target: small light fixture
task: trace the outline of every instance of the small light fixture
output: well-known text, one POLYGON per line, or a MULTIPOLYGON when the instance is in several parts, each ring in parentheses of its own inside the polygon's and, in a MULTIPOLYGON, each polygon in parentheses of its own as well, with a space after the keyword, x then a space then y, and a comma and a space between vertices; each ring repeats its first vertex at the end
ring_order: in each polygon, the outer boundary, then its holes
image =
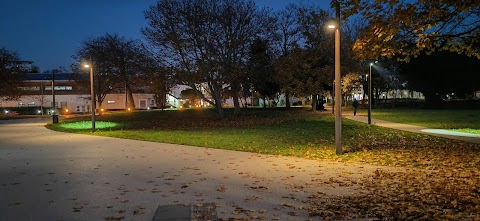
POLYGON ((332 18, 333 19, 329 19, 326 23, 326 27, 329 29, 336 29, 337 27, 337 22, 336 20, 332 18))

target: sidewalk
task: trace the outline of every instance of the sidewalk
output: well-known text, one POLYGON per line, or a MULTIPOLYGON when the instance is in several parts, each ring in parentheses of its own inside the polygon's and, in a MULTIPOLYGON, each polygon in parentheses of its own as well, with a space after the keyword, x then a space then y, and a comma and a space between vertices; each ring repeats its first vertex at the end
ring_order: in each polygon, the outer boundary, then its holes
POLYGON ((124 220, 135 221, 170 220, 189 220, 188 215, 204 215, 198 211, 207 211, 214 203, 217 217, 223 220, 280 220, 284 221, 311 220, 318 220, 318 217, 311 217, 308 209, 313 205, 311 200, 327 200, 339 196, 348 197, 362 189, 361 180, 375 174, 378 170, 395 172, 403 169, 390 167, 312 160, 307 159, 170 144, 158 143, 51 131, 43 126, 52 119, 30 119, 10 120, 0 125, 0 221, 27 220, 124 220))
MULTIPOLYGON (((467 142, 480 144, 480 135, 465 133, 439 129, 432 129, 424 127, 412 125, 391 122, 372 118, 371 123, 378 126, 417 133, 429 135, 467 142)), ((368 123, 368 117, 360 115, 355 116, 351 115, 344 115, 345 118, 357 121, 359 122, 368 123)))

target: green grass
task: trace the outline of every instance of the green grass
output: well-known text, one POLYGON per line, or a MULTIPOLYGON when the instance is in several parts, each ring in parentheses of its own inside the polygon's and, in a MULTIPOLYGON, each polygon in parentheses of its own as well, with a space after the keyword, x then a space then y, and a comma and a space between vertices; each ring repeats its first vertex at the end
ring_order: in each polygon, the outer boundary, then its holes
MULTIPOLYGON (((77 121, 79 122, 74 122, 62 124, 59 126, 68 130, 74 131, 75 130, 80 130, 91 129, 92 127, 92 121, 77 121)), ((96 129, 101 129, 114 128, 119 124, 112 122, 96 121, 95 124, 96 129)))
MULTIPOLYGON (((445 161, 458 161, 457 166, 469 166, 480 167, 480 158, 477 153, 478 145, 470 144, 369 125, 353 121, 347 119, 343 120, 343 147, 346 153, 341 156, 335 155, 334 138, 334 117, 327 112, 314 113, 300 109, 295 109, 290 111, 280 110, 249 109, 244 111, 243 116, 231 117, 231 110, 227 110, 227 117, 223 119, 218 119, 212 110, 159 111, 124 113, 118 113, 100 116, 98 121, 113 122, 117 125, 109 123, 110 127, 99 128, 93 135, 159 142, 190 145, 222 149, 279 155, 300 157, 325 160, 337 160, 346 162, 367 163, 382 165, 423 166, 427 167, 445 161), (462 149, 461 155, 456 153, 458 148, 462 149)), ((48 127, 55 130, 79 133, 90 134, 90 122, 86 119, 68 119, 56 125, 49 124, 48 127)))
MULTIPOLYGON (((464 129, 468 128, 476 130, 480 129, 480 110, 433 110, 411 109, 374 109, 372 112, 372 118, 394 122, 416 125, 436 129, 464 129)), ((366 110, 362 110, 361 113, 366 114, 366 110)))
POLYGON ((475 129, 466 128, 462 129, 457 129, 453 131, 456 131, 461 132, 475 134, 479 134, 480 136, 480 129, 475 129))

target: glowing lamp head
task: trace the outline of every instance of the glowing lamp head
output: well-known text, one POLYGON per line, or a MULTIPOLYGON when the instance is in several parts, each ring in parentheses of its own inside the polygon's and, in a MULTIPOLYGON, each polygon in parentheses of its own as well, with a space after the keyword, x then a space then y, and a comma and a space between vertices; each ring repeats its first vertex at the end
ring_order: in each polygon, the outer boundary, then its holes
POLYGON ((102 107, 101 112, 104 112, 104 109, 102 107))
POLYGON ((332 19, 329 19, 326 23, 326 27, 329 29, 337 29, 338 27, 337 23, 338 25, 338 23, 336 19, 330 18, 332 19))
POLYGON ((131 111, 131 108, 127 108, 127 111, 131 111))
POLYGON ((91 66, 87 64, 84 65, 85 68, 89 68, 91 66))
POLYGON ((68 113, 69 111, 69 109, 65 109, 65 112, 68 113))

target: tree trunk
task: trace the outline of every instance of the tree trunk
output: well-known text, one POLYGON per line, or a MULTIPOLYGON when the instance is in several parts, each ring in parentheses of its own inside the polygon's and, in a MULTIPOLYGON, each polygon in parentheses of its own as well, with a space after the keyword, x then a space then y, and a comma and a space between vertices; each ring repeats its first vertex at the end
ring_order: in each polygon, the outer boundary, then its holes
POLYGON ((317 106, 317 95, 312 95, 312 111, 314 112, 318 109, 316 108, 317 106))
POLYGON ((286 109, 289 109, 291 106, 290 102, 290 98, 289 93, 285 93, 285 97, 286 103, 285 103, 286 105, 286 109))
POLYGON ((366 91, 364 86, 363 88, 363 92, 362 101, 362 105, 366 104, 365 103, 365 99, 366 91))
POLYGON ((397 90, 394 90, 393 95, 392 108, 395 109, 396 101, 397 94, 397 90))
POLYGON ((135 109, 135 103, 132 91, 129 85, 127 85, 128 101, 128 108, 129 106, 132 110, 135 109))
POLYGON ((385 92, 384 104, 386 105, 387 104, 388 96, 388 91, 390 90, 387 90, 386 94, 385 92))
POLYGON ((214 97, 214 105, 218 115, 220 118, 224 118, 224 111, 222 105, 223 100, 222 97, 221 90, 222 86, 215 82, 212 82, 210 88, 212 90, 212 94, 214 97))
POLYGON ((219 96, 219 92, 216 91, 215 94, 215 99, 214 97, 215 103, 215 108, 220 118, 224 118, 224 111, 222 105, 222 100, 220 94, 219 96))
POLYGON ((236 115, 240 114, 241 110, 240 105, 238 93, 234 92, 233 98, 234 106, 234 115, 236 115))

